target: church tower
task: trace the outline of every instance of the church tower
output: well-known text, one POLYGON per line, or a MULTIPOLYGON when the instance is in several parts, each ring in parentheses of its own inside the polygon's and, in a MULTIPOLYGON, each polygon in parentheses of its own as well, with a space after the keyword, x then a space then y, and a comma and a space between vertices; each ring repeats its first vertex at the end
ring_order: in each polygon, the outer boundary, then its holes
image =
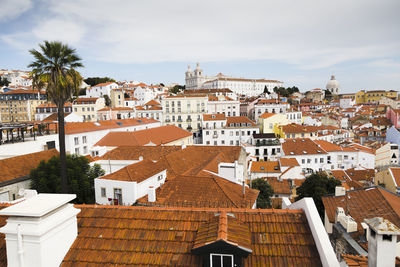
POLYGON ((200 89, 204 82, 205 82, 205 78, 203 74, 203 70, 200 67, 199 63, 197 63, 196 68, 193 72, 188 64, 188 68, 185 74, 185 77, 186 89, 200 89))

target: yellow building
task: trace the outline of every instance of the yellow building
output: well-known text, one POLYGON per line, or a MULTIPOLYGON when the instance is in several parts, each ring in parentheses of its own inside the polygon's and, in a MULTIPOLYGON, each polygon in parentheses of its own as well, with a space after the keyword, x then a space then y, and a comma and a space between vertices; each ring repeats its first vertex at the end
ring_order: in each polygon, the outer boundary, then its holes
POLYGON ((124 91, 121 89, 112 89, 110 93, 111 105, 112 108, 120 107, 124 107, 124 91))
POLYGON ((287 117, 287 116, 283 114, 269 113, 265 113, 261 115, 260 115, 258 120, 260 128, 260 132, 263 133, 275 133, 275 128, 276 130, 277 126, 290 124, 290 122, 287 117))
POLYGON ((398 92, 393 90, 387 91, 383 90, 379 90, 369 91, 362 90, 358 92, 357 91, 355 101, 356 99, 356 104, 378 104, 381 99, 382 98, 386 97, 388 98, 397 99, 398 92))
POLYGON ((319 127, 302 125, 291 123, 292 124, 284 125, 280 125, 275 127, 275 135, 279 138, 310 138, 311 140, 315 140, 318 136, 318 128, 319 127))
POLYGON ((394 193, 399 194, 400 192, 400 168, 396 167, 392 167, 385 170, 379 171, 381 172, 376 173, 375 178, 375 184, 378 185, 382 185, 388 190, 394 193))
POLYGON ((79 98, 74 101, 72 106, 73 108, 73 112, 77 115, 82 116, 84 121, 97 121, 101 119, 97 117, 97 112, 101 109, 105 107, 105 100, 103 97, 95 98, 88 98, 84 97, 86 98, 79 98))
POLYGON ((5 93, 0 93, 0 122, 20 122, 35 121, 36 107, 46 102, 47 97, 45 92, 41 92, 30 90, 17 89, 17 90, 10 91, 5 93))

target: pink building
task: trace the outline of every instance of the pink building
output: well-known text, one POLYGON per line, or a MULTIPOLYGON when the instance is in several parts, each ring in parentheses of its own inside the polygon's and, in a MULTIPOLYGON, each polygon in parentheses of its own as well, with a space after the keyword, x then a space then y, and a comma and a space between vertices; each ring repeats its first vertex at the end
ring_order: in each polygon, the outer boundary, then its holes
POLYGON ((386 113, 386 118, 389 119, 396 129, 400 127, 400 109, 395 109, 389 108, 386 113))

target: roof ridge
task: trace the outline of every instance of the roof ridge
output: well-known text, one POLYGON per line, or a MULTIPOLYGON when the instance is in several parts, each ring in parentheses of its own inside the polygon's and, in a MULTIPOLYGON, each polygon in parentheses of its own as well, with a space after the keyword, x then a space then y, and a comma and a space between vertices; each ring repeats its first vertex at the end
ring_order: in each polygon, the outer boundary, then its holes
MULTIPOLYGON (((218 186, 228 199, 232 202, 235 207, 239 208, 239 207, 226 192, 223 188, 222 186, 214 175, 213 176, 212 178, 218 186)), ((221 177, 220 179, 226 179, 222 177, 221 177)))
POLYGON ((289 168, 284 171, 284 172, 279 175, 279 177, 280 177, 290 170, 290 169, 294 168, 294 166, 290 166, 289 168))
POLYGON ((228 239, 228 220, 226 211, 221 211, 220 215, 219 216, 218 227, 217 240, 222 240, 227 241, 228 239))

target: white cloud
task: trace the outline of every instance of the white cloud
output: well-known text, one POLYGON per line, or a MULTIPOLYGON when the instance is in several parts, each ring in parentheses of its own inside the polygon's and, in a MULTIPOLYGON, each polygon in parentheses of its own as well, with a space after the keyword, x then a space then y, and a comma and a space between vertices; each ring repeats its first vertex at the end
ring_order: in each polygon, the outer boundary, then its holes
MULTIPOLYGON (((55 39, 71 43, 91 59, 114 63, 148 63, 174 61, 186 62, 201 61, 233 61, 270 59, 291 64, 305 70, 331 67, 337 64, 353 60, 375 60, 383 58, 400 56, 400 36, 398 32, 400 25, 400 18, 397 13, 400 8, 400 0, 376 1, 354 0, 339 0, 331 2, 316 0, 294 1, 295 0, 269 1, 230 1, 226 0, 214 1, 208 0, 200 1, 156 0, 138 1, 112 0, 98 0, 94 3, 88 0, 47 0, 47 12, 33 23, 29 33, 34 43, 44 39, 55 39)), ((19 33, 7 37, 9 43, 18 43, 21 37, 19 33)))
POLYGON ((1 0, 0 3, 0 21, 6 21, 17 17, 28 10, 32 7, 32 1, 30 0, 1 0))

